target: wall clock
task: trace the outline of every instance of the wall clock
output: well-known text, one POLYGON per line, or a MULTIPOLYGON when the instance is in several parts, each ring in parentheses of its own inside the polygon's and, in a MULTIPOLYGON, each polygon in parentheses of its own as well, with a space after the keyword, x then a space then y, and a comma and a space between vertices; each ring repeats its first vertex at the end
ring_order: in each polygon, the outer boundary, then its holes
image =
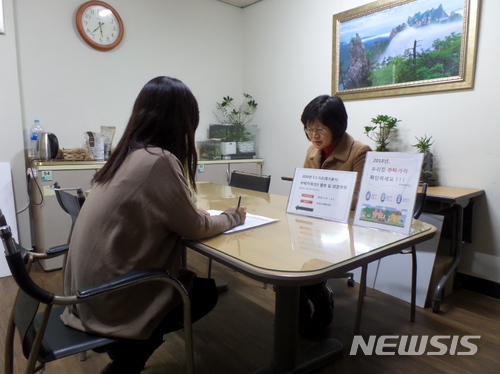
POLYGON ((124 28, 122 20, 117 11, 107 3, 100 1, 88 1, 80 6, 76 14, 76 25, 78 30, 84 41, 94 48, 101 50, 110 50, 119 45, 122 40, 124 33, 124 28))

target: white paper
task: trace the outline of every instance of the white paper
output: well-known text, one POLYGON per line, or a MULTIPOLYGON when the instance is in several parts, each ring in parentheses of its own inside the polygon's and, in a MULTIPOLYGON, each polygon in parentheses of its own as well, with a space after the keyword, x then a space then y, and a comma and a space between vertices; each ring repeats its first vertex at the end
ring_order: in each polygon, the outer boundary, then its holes
POLYGON ((367 152, 355 216, 354 223, 356 225, 401 233, 406 235, 410 234, 416 194, 418 188, 423 158, 423 153, 379 152, 367 152))
POLYGON ((322 169, 296 168, 293 180, 287 207, 287 213, 295 214, 319 218, 346 223, 348 219, 357 176, 357 172, 353 172, 322 169))
MULTIPOLYGON (((225 231, 224 233, 231 233, 245 230, 260 226, 274 222, 279 220, 261 216, 247 213, 245 223, 241 225, 236 226, 231 229, 225 231)), ((220 215, 223 211, 215 210, 208 210, 209 215, 220 215)))

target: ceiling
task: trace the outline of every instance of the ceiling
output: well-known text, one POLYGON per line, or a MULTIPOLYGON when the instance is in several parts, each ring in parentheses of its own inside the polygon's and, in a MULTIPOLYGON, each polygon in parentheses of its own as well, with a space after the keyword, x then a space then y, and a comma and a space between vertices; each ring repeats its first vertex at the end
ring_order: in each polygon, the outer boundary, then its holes
POLYGON ((224 3, 242 8, 244 8, 254 4, 263 0, 217 0, 224 3))

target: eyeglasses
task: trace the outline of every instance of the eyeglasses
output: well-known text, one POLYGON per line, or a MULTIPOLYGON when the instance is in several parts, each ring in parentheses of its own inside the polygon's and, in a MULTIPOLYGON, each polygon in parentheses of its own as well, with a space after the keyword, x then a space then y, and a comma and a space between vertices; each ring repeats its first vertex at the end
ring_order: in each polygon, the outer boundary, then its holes
POLYGON ((326 130, 325 128, 319 128, 315 129, 311 128, 307 128, 303 130, 305 131, 305 132, 308 136, 312 136, 315 133, 321 136, 325 134, 326 130))

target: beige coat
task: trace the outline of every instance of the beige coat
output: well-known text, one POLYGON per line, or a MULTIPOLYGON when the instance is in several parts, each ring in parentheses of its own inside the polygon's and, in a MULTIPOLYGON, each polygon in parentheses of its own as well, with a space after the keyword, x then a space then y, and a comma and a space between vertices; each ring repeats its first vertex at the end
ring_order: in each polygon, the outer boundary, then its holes
MULTIPOLYGON (((182 237, 195 240, 216 235, 240 223, 240 214, 234 209, 230 209, 218 216, 207 216, 201 213, 192 202, 190 192, 183 174, 183 167, 177 158, 170 153, 157 148, 148 148, 149 152, 143 149, 132 152, 108 184, 94 186, 81 211, 73 232, 66 268, 64 283, 65 292, 73 293, 78 289, 98 284, 133 269, 164 268, 183 281, 189 289, 194 274, 180 269, 182 237)), ((77 329, 115 337, 138 339, 147 339, 166 313, 181 302, 172 288, 160 282, 154 284, 134 286, 107 296, 95 299, 92 303, 81 304, 67 309, 61 318, 65 324, 77 329)))
POLYGON ((355 140, 352 136, 345 132, 340 141, 334 150, 326 160, 321 165, 321 162, 323 151, 318 149, 311 145, 307 152, 303 168, 324 169, 346 171, 353 171, 357 172, 357 179, 351 208, 354 209, 357 203, 361 180, 366 156, 366 152, 371 151, 371 148, 367 145, 355 140))

